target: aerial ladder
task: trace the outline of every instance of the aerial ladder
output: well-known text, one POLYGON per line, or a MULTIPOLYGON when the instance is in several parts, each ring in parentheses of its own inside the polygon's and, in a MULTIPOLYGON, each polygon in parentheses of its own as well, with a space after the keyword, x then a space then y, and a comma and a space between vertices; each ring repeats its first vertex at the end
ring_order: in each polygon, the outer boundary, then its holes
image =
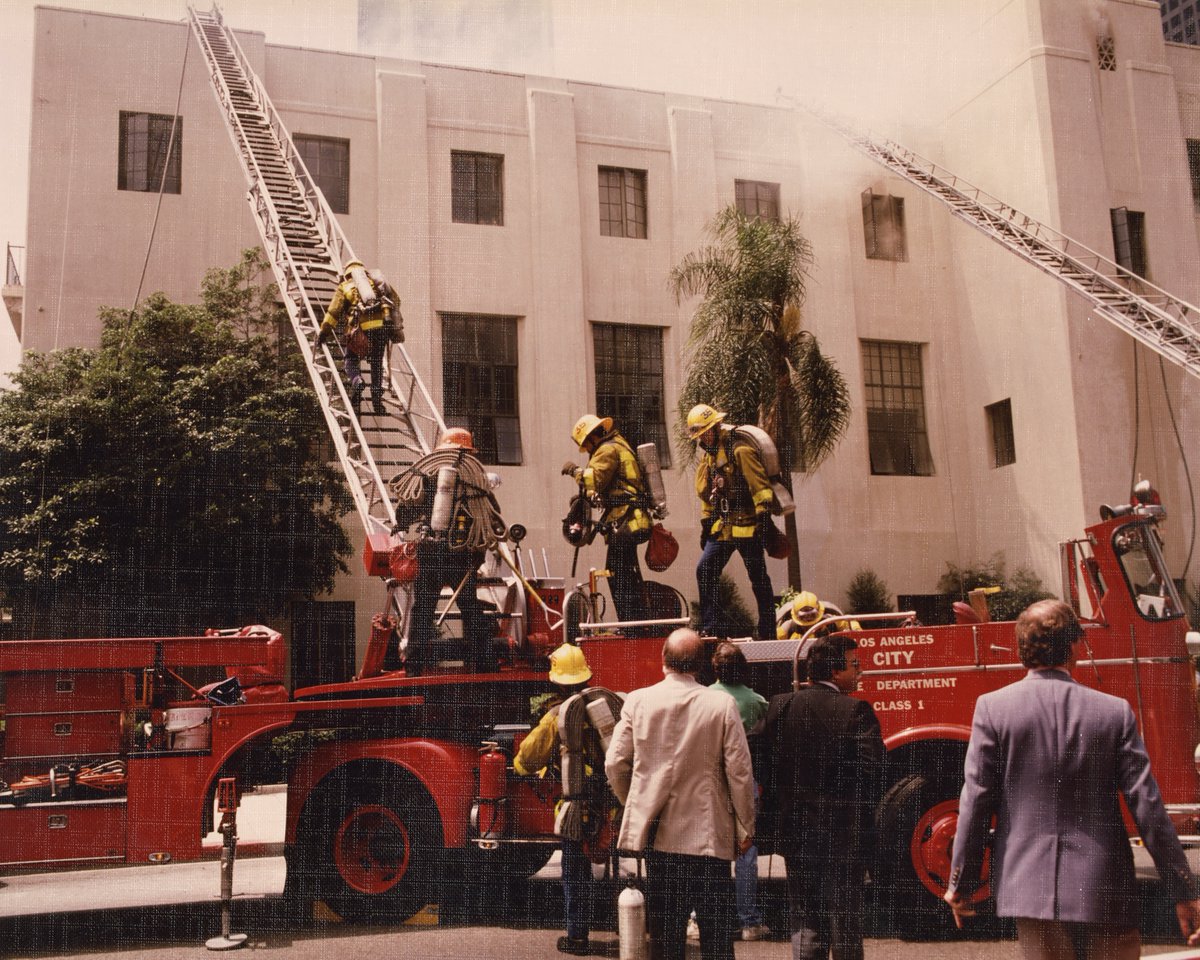
POLYGON ((432 449, 445 424, 403 344, 391 345, 386 360, 385 414, 356 416, 339 364, 342 343, 316 345, 324 310, 339 283, 341 264, 356 257, 336 218, 302 160, 288 132, 230 28, 225 25, 218 7, 205 13, 188 6, 190 27, 205 57, 212 87, 247 180, 247 197, 300 351, 322 408, 338 456, 369 543, 381 549, 390 542, 396 523, 395 508, 387 487, 390 480, 432 449))
MULTIPOLYGON (((404 622, 413 596, 407 584, 392 576, 392 559, 403 557, 392 492, 396 481, 405 482, 407 469, 431 452, 447 426, 402 343, 390 346, 386 365, 387 383, 383 415, 356 414, 333 347, 317 343, 321 320, 340 279, 341 265, 356 257, 318 185, 313 180, 282 121, 237 40, 215 4, 209 13, 188 6, 189 24, 209 67, 210 82, 247 180, 247 197, 297 342, 311 378, 367 537, 364 558, 368 573, 384 577, 388 586, 385 610, 377 617, 361 675, 372 675, 380 669, 393 625, 404 622)), ((526 580, 502 540, 495 551, 557 627, 562 621, 526 580)), ((518 542, 515 526, 504 534, 518 542)))
POLYGON ((800 105, 818 119, 834 129, 856 149, 942 202, 951 212, 1032 265, 1056 278, 1089 302, 1093 312, 1190 374, 1200 378, 1200 308, 1176 297, 1093 250, 994 197, 946 169, 891 140, 865 136, 843 120, 824 111, 800 105))

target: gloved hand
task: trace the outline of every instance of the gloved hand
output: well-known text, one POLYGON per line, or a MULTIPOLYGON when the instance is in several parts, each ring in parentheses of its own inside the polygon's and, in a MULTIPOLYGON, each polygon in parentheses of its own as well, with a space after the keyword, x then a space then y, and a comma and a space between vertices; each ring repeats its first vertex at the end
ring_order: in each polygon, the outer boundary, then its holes
POLYGON ((713 539, 710 520, 702 518, 700 528, 700 547, 703 552, 708 542, 713 539))
POLYGON ((333 331, 331 327, 325 326, 323 325, 320 329, 317 339, 317 345, 320 346, 327 344, 332 338, 333 331))
POLYGON ((577 479, 580 469, 576 463, 572 461, 567 461, 562 465, 561 472, 562 476, 569 476, 577 479))

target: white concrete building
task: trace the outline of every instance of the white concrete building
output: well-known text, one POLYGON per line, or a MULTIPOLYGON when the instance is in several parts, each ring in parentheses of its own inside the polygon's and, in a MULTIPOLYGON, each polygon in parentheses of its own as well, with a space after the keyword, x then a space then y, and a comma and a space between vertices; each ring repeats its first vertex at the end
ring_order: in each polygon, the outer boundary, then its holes
MULTIPOLYGON (((817 257, 804 319, 850 381, 855 413, 848 435, 834 457, 811 476, 795 476, 805 584, 838 603, 856 570, 873 568, 896 594, 931 593, 948 560, 961 566, 1003 551, 1010 567, 1029 565, 1057 590, 1056 542, 1080 534, 1101 502, 1123 502, 1136 473, 1155 479, 1169 508, 1168 548, 1179 572, 1195 539, 1188 459, 1200 431, 1195 381, 1090 315, 1085 301, 951 216, 945 207, 851 150, 837 134, 790 108, 269 44, 261 33, 238 35, 292 133, 313 158, 358 255, 383 269, 403 296, 408 348, 447 416, 469 416, 504 481, 499 493, 507 520, 528 525, 540 568, 544 545, 553 573, 566 575, 571 555, 557 528, 571 490, 558 466, 575 455, 568 430, 581 412, 639 411, 638 439, 668 435, 681 383, 690 306, 677 307, 665 283, 669 269, 702 241, 705 224, 721 206, 736 201, 798 215, 817 257), (467 373, 496 386, 491 395, 446 395, 446 382, 467 373), (605 381, 615 343, 637 360, 615 383, 605 381)), ((904 129, 899 139, 980 187, 1110 257, 1116 219, 1132 242, 1119 252, 1158 286, 1200 303, 1196 206, 1200 148, 1200 50, 1163 42, 1157 4, 1144 0, 1110 0, 1100 21, 1083 5, 1049 0, 968 0, 946 39, 956 47, 923 107, 934 122, 904 129)), ((41 350, 98 342, 97 307, 130 305, 149 248, 146 289, 191 299, 203 273, 257 242, 240 169, 187 25, 40 7, 36 33, 23 348, 41 350), (158 196, 146 184, 180 96, 181 156, 149 244, 158 196)), ((666 580, 695 598, 696 511, 691 474, 671 450, 669 523, 685 548, 666 580)), ((356 623, 360 643, 382 598, 378 583, 356 575, 338 587, 333 622, 356 623)), ((319 614, 305 606, 292 632, 308 637, 319 614)), ((580 560, 581 569, 604 562, 599 543, 580 560)), ((786 586, 780 562, 772 567, 777 590, 786 586)))

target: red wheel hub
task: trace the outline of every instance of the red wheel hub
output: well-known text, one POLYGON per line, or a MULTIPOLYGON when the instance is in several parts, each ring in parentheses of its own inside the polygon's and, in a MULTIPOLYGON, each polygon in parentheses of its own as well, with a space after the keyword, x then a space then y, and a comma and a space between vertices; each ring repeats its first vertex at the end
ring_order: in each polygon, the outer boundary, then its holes
POLYGON ((348 813, 336 831, 333 846, 334 863, 345 883, 354 890, 371 895, 381 894, 395 886, 404 876, 408 868, 411 851, 409 835, 402 819, 391 809, 383 805, 371 804, 357 807, 348 813))
MULTIPOLYGON (((913 831, 910 848, 912 864, 918 878, 929 891, 939 898, 945 894, 949 882, 954 838, 956 834, 959 808, 958 799, 943 801, 929 808, 919 819, 913 831)), ((987 898, 990 894, 988 882, 990 855, 985 855, 982 873, 983 884, 967 899, 972 903, 977 903, 987 898)))

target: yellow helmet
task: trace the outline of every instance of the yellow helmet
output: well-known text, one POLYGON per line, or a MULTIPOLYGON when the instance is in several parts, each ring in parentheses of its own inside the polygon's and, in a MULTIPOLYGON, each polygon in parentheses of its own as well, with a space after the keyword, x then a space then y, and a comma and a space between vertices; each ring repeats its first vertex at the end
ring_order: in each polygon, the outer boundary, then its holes
POLYGON ((687 418, 687 431, 690 438, 696 440, 714 426, 725 420, 726 414, 717 410, 710 405, 701 403, 694 406, 689 412, 687 418))
POLYGON ((810 591, 803 591, 793 600, 791 610, 791 618, 797 625, 808 627, 818 622, 824 615, 825 611, 823 605, 816 595, 810 591))
POLYGON ((460 427, 451 427, 444 432, 436 445, 440 448, 451 447, 458 447, 474 453, 473 436, 468 429, 460 427))
POLYGON ((350 259, 345 262, 342 267, 342 273, 343 277, 347 277, 353 268, 357 267, 361 268, 365 268, 363 263, 357 259, 350 259))
POLYGON ((573 644, 564 643, 551 653, 549 677, 550 681, 557 684, 569 686, 585 682, 593 676, 581 648, 573 644))
POLYGON ((613 423, 612 418, 608 417, 601 418, 591 413, 581 416, 572 429, 571 435, 575 443, 582 449, 586 439, 599 429, 607 433, 612 427, 613 423))

